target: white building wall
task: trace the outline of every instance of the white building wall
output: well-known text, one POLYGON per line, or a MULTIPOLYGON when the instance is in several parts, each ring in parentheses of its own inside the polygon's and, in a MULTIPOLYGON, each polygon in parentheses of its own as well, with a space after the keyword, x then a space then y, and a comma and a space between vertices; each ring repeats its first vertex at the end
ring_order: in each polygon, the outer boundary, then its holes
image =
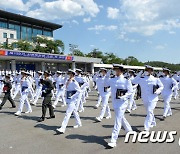
POLYGON ((2 44, 7 41, 8 38, 8 44, 10 44, 16 41, 17 41, 17 32, 14 30, 0 28, 0 44, 2 44), (14 35, 14 39, 11 39, 10 36, 12 33, 14 35), (3 35, 5 33, 7 33, 7 38, 4 38, 3 35))

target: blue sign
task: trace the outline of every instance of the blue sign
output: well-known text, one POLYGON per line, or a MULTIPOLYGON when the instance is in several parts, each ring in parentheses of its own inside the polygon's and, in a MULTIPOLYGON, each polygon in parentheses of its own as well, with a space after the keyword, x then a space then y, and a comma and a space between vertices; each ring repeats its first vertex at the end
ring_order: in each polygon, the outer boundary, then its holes
POLYGON ((6 51, 6 56, 11 56, 22 57, 37 58, 52 59, 65 60, 72 61, 74 57, 70 56, 66 56, 54 55, 43 54, 35 53, 21 52, 17 51, 19 52, 13 51, 6 51))

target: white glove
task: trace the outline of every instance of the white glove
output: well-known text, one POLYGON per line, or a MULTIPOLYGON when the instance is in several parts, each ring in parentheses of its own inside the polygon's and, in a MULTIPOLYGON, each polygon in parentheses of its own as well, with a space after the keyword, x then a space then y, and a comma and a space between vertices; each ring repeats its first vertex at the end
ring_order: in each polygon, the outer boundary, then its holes
POLYGON ((46 91, 44 90, 41 92, 46 93, 46 91))
POLYGON ((136 75, 140 77, 143 73, 143 70, 142 70, 136 75))
POLYGON ((123 101, 125 101, 127 97, 126 96, 126 95, 122 96, 119 98, 123 101))
POLYGON ((160 90, 156 90, 155 93, 155 94, 160 95, 161 93, 161 91, 160 90))
POLYGON ((111 70, 109 70, 106 75, 106 78, 109 78, 111 73, 111 70))

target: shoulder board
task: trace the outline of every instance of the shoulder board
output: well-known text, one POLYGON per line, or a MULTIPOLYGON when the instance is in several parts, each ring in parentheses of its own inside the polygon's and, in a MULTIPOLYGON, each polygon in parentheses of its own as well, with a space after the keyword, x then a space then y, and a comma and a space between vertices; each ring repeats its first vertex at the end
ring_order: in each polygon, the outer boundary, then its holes
POLYGON ((115 78, 115 75, 113 75, 109 78, 115 78))
POLYGON ((128 80, 131 78, 129 77, 123 77, 128 80))
POLYGON ((74 78, 72 81, 75 82, 74 78))

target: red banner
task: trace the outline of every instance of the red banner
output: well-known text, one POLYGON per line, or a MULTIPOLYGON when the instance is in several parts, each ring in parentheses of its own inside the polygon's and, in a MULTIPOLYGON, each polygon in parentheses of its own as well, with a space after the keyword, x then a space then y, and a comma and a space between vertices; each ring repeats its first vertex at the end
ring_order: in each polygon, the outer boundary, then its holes
POLYGON ((0 56, 5 56, 6 55, 6 51, 4 50, 0 50, 0 56))

